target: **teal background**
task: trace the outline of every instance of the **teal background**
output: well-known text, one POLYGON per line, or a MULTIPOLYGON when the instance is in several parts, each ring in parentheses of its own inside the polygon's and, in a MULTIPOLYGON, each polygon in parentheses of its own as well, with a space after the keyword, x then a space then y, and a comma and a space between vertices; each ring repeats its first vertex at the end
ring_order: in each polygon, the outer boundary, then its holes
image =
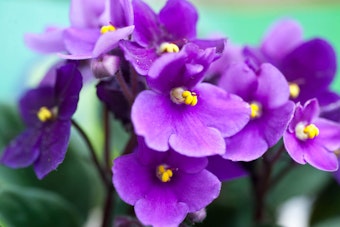
MULTIPOLYGON (((281 18, 288 17, 298 20, 304 28, 306 40, 313 37, 322 37, 328 40, 335 48, 338 54, 340 50, 340 4, 336 3, 321 4, 295 3, 286 4, 282 2, 273 2, 256 4, 257 1, 241 1, 237 4, 231 4, 214 2, 210 4, 208 0, 202 0, 195 4, 200 12, 199 27, 200 36, 206 36, 217 33, 223 34, 234 43, 241 44, 258 44, 268 27, 276 20, 281 18)), ((37 80, 45 71, 48 65, 56 59, 55 55, 46 56, 32 51, 25 47, 23 40, 24 33, 28 32, 41 33, 46 25, 53 25, 68 26, 68 13, 69 1, 63 0, 0 0, 0 26, 2 33, 0 37, 1 45, 1 57, 0 65, 1 69, 0 86, 0 101, 5 102, 12 102, 16 100, 26 87, 34 84, 37 80)), ((333 87, 340 91, 340 78, 337 77, 333 87)), ((163 1, 155 1, 155 8, 159 8, 163 1)))

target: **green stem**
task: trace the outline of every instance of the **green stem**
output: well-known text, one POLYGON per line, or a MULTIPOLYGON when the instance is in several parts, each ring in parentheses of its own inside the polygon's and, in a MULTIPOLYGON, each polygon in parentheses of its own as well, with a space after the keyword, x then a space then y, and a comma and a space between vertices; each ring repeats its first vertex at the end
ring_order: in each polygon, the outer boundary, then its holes
POLYGON ((71 121, 74 128, 78 131, 80 135, 84 140, 90 152, 91 158, 98 172, 101 177, 104 184, 107 185, 107 178, 105 172, 102 168, 97 158, 96 153, 94 147, 85 132, 80 126, 73 118, 71 121))

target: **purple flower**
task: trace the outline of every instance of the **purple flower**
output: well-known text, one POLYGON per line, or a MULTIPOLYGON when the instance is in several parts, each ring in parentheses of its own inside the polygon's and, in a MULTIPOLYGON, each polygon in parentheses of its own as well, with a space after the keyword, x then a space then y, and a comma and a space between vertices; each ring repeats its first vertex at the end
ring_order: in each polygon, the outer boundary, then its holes
POLYGON ((188 44, 178 53, 170 55, 165 55, 157 60, 151 68, 147 80, 148 84, 151 89, 141 92, 137 97, 132 107, 131 117, 136 134, 144 137, 147 145, 154 150, 163 151, 169 150, 169 146, 179 153, 189 156, 201 157, 209 155, 222 154, 225 152, 225 143, 223 137, 231 136, 238 132, 249 120, 250 112, 249 106, 238 97, 227 93, 223 90, 213 85, 206 83, 199 83, 203 78, 207 68, 214 57, 215 53, 215 48, 210 48, 203 50, 194 44, 188 44))
POLYGON ((306 41, 302 41, 302 28, 297 22, 290 20, 282 20, 273 27, 264 38, 260 47, 256 48, 246 47, 244 50, 245 56, 248 57, 258 65, 267 62, 271 63, 277 67, 283 74, 289 83, 291 99, 295 102, 301 102, 303 103, 312 98, 317 98, 321 106, 325 106, 331 104, 334 100, 334 95, 336 100, 340 100, 338 95, 331 91, 329 87, 335 76, 336 72, 336 56, 333 48, 325 39, 316 38, 306 41))
POLYGON ((80 1, 72 1, 70 13, 71 26, 64 29, 53 30, 55 34, 48 32, 41 36, 33 35, 26 36, 26 43, 34 49, 40 50, 44 52, 50 52, 61 51, 62 49, 67 50, 70 54, 61 54, 59 55, 67 59, 85 59, 96 58, 112 50, 118 46, 119 40, 127 38, 132 33, 134 28, 133 23, 133 17, 132 8, 130 0, 107 0, 104 10, 104 2, 99 1, 88 1, 84 2, 80 1), (50 41, 53 35, 57 36, 54 41, 50 41), (49 47, 49 43, 53 44, 49 47))
POLYGON ((168 0, 165 5, 157 15, 147 4, 140 0, 133 0, 132 3, 134 11, 135 29, 133 33, 134 42, 126 41, 124 40, 120 42, 120 47, 123 49, 126 59, 131 62, 138 73, 142 75, 146 75, 152 64, 156 59, 164 53, 169 53, 178 52, 183 45, 190 41, 195 43, 202 48, 216 47, 218 53, 222 52, 224 45, 224 39, 212 40, 196 40, 196 27, 198 16, 196 9, 191 3, 185 0, 168 0))
POLYGON ((319 113, 319 106, 316 99, 307 101, 303 107, 299 102, 296 106, 294 115, 283 137, 285 147, 288 153, 297 163, 302 164, 308 163, 314 167, 326 171, 336 171, 338 168, 338 159, 335 153, 340 147, 340 124, 318 117, 319 113))
POLYGON ((57 72, 56 82, 54 86, 42 86, 28 91, 21 99, 19 103, 20 111, 23 119, 28 128, 14 139, 5 149, 0 161, 3 164, 13 168, 17 168, 26 167, 33 164, 35 173, 40 180, 48 174, 48 173, 57 168, 59 164, 63 162, 69 141, 71 124, 71 118, 77 107, 79 93, 82 86, 82 78, 80 73, 74 64, 68 64, 58 69, 57 72))
POLYGON ((251 108, 250 115, 251 119, 247 125, 238 133, 232 137, 226 138, 227 149, 224 155, 225 158, 235 161, 248 161, 256 159, 263 155, 269 147, 275 145, 282 136, 292 115, 294 107, 293 102, 289 101, 289 90, 287 82, 282 74, 273 66, 267 63, 261 65, 259 71, 255 72, 248 67, 246 63, 238 63, 229 67, 219 82, 219 86, 229 92, 240 96, 244 101, 248 102, 251 108))
POLYGON ((206 158, 192 158, 181 155, 171 150, 164 152, 158 152, 150 149, 142 142, 140 142, 136 152, 116 158, 113 167, 113 183, 121 199, 134 207, 137 218, 145 225, 151 225, 155 227, 163 227, 165 226, 174 227, 178 226, 185 218, 188 213, 199 211, 213 201, 219 195, 221 184, 217 177, 205 169, 208 162, 206 158))

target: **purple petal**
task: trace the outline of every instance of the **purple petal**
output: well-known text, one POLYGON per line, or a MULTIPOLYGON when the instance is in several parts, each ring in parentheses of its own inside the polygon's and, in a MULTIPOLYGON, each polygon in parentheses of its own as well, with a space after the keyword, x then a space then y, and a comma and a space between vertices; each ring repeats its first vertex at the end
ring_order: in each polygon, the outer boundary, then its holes
POLYGON ((222 54, 225 48, 226 44, 226 39, 223 38, 219 39, 197 39, 191 40, 189 41, 197 45, 200 49, 215 48, 216 50, 216 54, 217 54, 216 58, 220 57, 222 54))
POLYGON ((292 159, 296 162, 300 164, 306 164, 306 159, 305 161, 304 155, 305 151, 303 149, 303 141, 301 141, 295 136, 295 132, 292 133, 288 131, 286 131, 283 136, 284 145, 286 149, 286 150, 292 159))
POLYGON ((336 171, 338 168, 338 159, 336 155, 331 151, 328 150, 322 146, 324 144, 319 144, 315 141, 314 143, 307 143, 310 141, 306 141, 304 149, 305 149, 305 155, 304 157, 307 162, 314 167, 324 171, 336 171))
POLYGON ((24 39, 25 43, 27 46, 35 51, 45 53, 51 53, 65 51, 66 49, 65 47, 63 38, 64 28, 63 28, 49 27, 51 28, 47 28, 43 34, 33 34, 31 33, 25 34, 24 39))
POLYGON ((133 25, 133 21, 134 19, 133 14, 133 10, 131 2, 131 0, 109 0, 109 5, 111 5, 107 8, 110 10, 110 21, 114 26, 119 27, 119 28, 128 26, 133 25))
POLYGON ((185 203, 188 207, 190 212, 194 212, 199 210, 205 207, 218 197, 221 187, 221 183, 215 175, 206 170, 202 170, 202 171, 196 174, 188 174, 182 173, 178 178, 174 179, 174 184, 173 188, 176 194, 178 201, 185 203))
POLYGON ((88 55, 92 55, 92 54, 95 44, 100 36, 100 29, 98 28, 91 29, 87 29, 67 28, 64 33, 64 37, 66 48, 72 55, 77 55, 75 56, 82 55, 80 56, 88 55))
POLYGON ((128 27, 120 28, 113 32, 108 32, 104 34, 101 35, 98 39, 94 47, 93 52, 93 57, 97 57, 110 51, 117 47, 120 40, 125 39, 133 32, 134 28, 134 26, 130 26, 128 27))
POLYGON ((160 188, 155 188, 151 190, 145 197, 137 201, 135 205, 135 212, 138 219, 145 225, 151 225, 155 227, 161 227, 165 226, 170 227, 177 227, 184 219, 189 211, 188 206, 184 203, 178 202, 175 194, 167 187, 160 188))
POLYGON ((188 39, 192 39, 196 37, 196 27, 198 19, 198 14, 194 6, 189 2, 185 0, 169 0, 160 12, 159 15, 159 21, 163 24, 165 28, 172 40, 176 40, 184 38, 188 39))
POLYGON ((141 75, 146 75, 148 72, 152 64, 158 57, 158 56, 155 49, 153 48, 149 49, 139 46, 136 42, 132 42, 124 40, 119 41, 119 45, 122 49, 123 50, 125 59, 131 63, 134 67, 137 72, 141 75))
POLYGON ((71 3, 69 16, 72 27, 81 28, 94 28, 98 27, 99 23, 99 18, 100 14, 104 11, 105 0, 95 0, 97 1, 89 0, 72 0, 71 3))
POLYGON ((47 174, 56 169, 64 160, 68 145, 70 136, 71 125, 71 121, 57 121, 43 128, 42 136, 39 149, 40 151, 40 155, 34 163, 34 169, 37 176, 40 179, 44 178, 47 174))
POLYGON ((251 102, 254 94, 257 88, 258 82, 257 84, 257 79, 255 74, 245 63, 241 62, 241 63, 232 64, 225 72, 221 77, 218 84, 221 88, 225 89, 226 91, 239 96, 245 100, 246 101, 251 102))
POLYGON ((266 63, 261 65, 260 72, 258 76, 258 87, 254 96, 255 100, 261 103, 264 107, 271 108, 275 108, 284 105, 288 101, 289 95, 289 89, 288 84, 285 78, 279 70, 270 64, 266 63))
POLYGON ((320 116, 327 119, 337 122, 340 122, 340 96, 336 93, 328 91, 326 91, 320 96, 318 96, 318 100, 322 100, 318 102, 325 104, 322 106, 321 107, 321 111, 320 116))
POLYGON ((174 131, 171 118, 172 116, 168 109, 170 97, 166 96, 163 96, 151 91, 142 91, 137 97, 132 107, 131 114, 132 121, 134 125, 136 134, 144 137, 147 145, 151 148, 155 150, 161 151, 165 151, 169 149, 168 141, 170 136, 174 131))
POLYGON ((263 136, 263 132, 261 130, 255 122, 250 121, 240 132, 233 136, 225 139, 227 148, 225 153, 222 157, 234 161, 249 161, 254 160, 260 157, 265 153, 268 148, 268 144, 263 136))
POLYGON ((163 55, 155 61, 149 71, 147 79, 149 86, 153 89, 162 92, 170 92, 171 89, 178 87, 184 87, 190 89, 197 85, 204 78, 204 74, 208 68, 214 57, 215 53, 215 48, 209 48, 205 50, 199 49, 199 47, 192 43, 187 43, 179 53, 171 53, 163 55))
POLYGON ((300 103, 297 103, 296 106, 294 116, 289 125, 289 131, 294 133, 296 125, 300 122, 305 122, 308 124, 312 123, 317 116, 318 118, 318 116, 320 112, 318 103, 316 99, 310 99, 312 100, 308 100, 302 107, 300 103))
POLYGON ((32 164, 36 160, 39 155, 39 148, 38 143, 41 137, 41 133, 40 129, 31 128, 23 132, 10 142, 10 144, 5 148, 1 158, 0 163, 1 163, 12 168, 19 168, 26 167, 32 164))
POLYGON ((297 101, 305 102, 309 99, 313 98, 320 92, 326 89, 333 80, 336 72, 336 56, 333 48, 327 41, 320 39, 313 39, 302 44, 284 58, 280 67, 281 70, 289 82, 296 82, 300 87, 300 93, 297 101))
POLYGON ((178 153, 173 151, 169 151, 169 155, 167 158, 167 164, 169 164, 169 166, 173 166, 186 173, 189 174, 197 173, 201 171, 207 166, 208 162, 209 161, 205 158, 194 158, 181 155, 178 153))
POLYGON ((134 11, 134 21, 135 29, 133 35, 134 40, 140 45, 146 47, 152 48, 152 45, 159 44, 159 40, 161 37, 162 31, 157 16, 154 12, 147 4, 140 0, 132 0, 132 4, 134 11))
POLYGON ((41 125, 41 123, 37 116, 37 114, 40 108, 44 106, 48 108, 52 108, 56 105, 56 101, 54 97, 54 91, 53 87, 49 86, 42 86, 44 87, 40 87, 33 89, 32 89, 26 92, 19 101, 19 106, 21 115, 26 125, 30 127, 36 127, 40 125, 41 125))
POLYGON ((280 60, 291 51, 299 44, 302 42, 303 31, 301 26, 298 22, 289 19, 285 19, 280 21, 273 26, 266 35, 262 41, 261 50, 264 54, 275 61, 279 61, 280 60))
POLYGON ((250 116, 250 109, 248 104, 244 102, 237 96, 226 93, 225 91, 213 85, 206 83, 200 83, 195 90, 198 95, 198 101, 197 105, 193 109, 197 117, 201 121, 206 125, 218 129, 223 137, 229 136, 233 135, 239 131, 248 123, 250 116))
POLYGON ((137 153, 131 153, 133 154, 126 155, 119 157, 114 160, 114 164, 112 169, 113 173, 113 183, 121 199, 130 205, 134 205, 139 199, 144 197, 149 191, 151 187, 153 187, 152 183, 155 177, 150 173, 156 173, 150 170, 150 167, 143 165, 138 161, 137 157, 137 153))
POLYGON ((220 156, 211 156, 208 158, 209 162, 209 163, 206 169, 215 175, 221 181, 228 181, 248 175, 248 174, 242 167, 241 163, 235 162, 228 160, 225 159, 220 156))
POLYGON ((340 124, 332 121, 320 118, 318 118, 313 122, 318 128, 320 133, 319 134, 315 139, 318 143, 330 151, 334 151, 340 148, 340 124))
POLYGON ((56 94, 55 94, 58 101, 58 118, 61 119, 66 120, 70 119, 73 114, 76 110, 79 98, 79 93, 82 87, 82 76, 78 70, 75 64, 70 63, 62 67, 57 70, 57 75, 55 89, 56 94))
POLYGON ((287 103, 277 108, 265 110, 267 113, 263 115, 263 116, 258 125, 269 147, 275 145, 282 136, 288 125, 293 115, 294 109, 294 103, 290 101, 287 102, 287 103))

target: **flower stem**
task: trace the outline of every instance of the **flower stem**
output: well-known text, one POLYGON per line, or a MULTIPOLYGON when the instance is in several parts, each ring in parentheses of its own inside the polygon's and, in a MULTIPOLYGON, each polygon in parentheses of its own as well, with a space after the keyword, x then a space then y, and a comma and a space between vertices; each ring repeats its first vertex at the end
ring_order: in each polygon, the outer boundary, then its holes
POLYGON ((119 71, 116 73, 116 77, 117 81, 119 84, 125 97, 127 100, 130 106, 132 106, 132 105, 134 101, 134 97, 130 89, 123 76, 122 75, 121 71, 119 71))
POLYGON ((78 131, 80 135, 84 140, 89 150, 91 155, 91 159, 93 162, 98 172, 101 177, 104 184, 107 185, 107 178, 105 172, 102 168, 97 158, 96 153, 92 144, 90 140, 83 129, 80 126, 73 118, 71 121, 74 128, 78 131))

